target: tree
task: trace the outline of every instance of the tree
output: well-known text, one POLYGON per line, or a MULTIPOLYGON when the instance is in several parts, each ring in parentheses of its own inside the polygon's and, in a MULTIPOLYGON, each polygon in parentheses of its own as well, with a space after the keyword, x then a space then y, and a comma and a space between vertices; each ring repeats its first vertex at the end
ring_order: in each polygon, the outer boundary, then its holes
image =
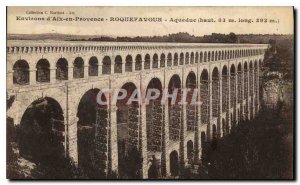
POLYGON ((228 38, 230 43, 236 43, 237 41, 237 37, 235 33, 231 32, 228 37, 230 38, 228 38))

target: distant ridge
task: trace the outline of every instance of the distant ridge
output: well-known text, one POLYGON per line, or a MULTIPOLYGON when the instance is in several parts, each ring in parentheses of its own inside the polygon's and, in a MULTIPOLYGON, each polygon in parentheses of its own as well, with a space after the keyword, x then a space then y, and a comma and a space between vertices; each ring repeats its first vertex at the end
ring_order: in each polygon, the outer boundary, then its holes
POLYGON ((233 33, 228 34, 212 33, 211 35, 197 36, 191 35, 185 32, 181 32, 179 33, 171 34, 163 36, 148 36, 138 37, 140 36, 134 37, 113 37, 97 35, 77 35, 54 33, 32 34, 8 34, 7 37, 8 40, 45 40, 80 41, 91 41, 126 42, 166 42, 189 43, 253 43, 260 44, 258 43, 264 44, 269 43, 270 39, 277 40, 285 40, 283 39, 291 40, 295 39, 293 35, 266 34, 245 34, 237 35, 233 33))
POLYGON ((69 34, 51 33, 44 33, 42 34, 8 34, 7 37, 8 40, 66 40, 83 39, 88 39, 92 37, 92 38, 97 37, 99 37, 99 35, 73 35, 69 34))

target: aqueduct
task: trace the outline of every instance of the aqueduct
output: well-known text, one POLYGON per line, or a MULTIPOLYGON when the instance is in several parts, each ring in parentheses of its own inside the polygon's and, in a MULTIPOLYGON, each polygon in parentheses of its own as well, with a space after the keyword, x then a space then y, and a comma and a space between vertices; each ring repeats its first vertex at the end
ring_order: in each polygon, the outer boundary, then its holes
MULTIPOLYGON (((106 173, 113 172, 122 173, 120 165, 132 149, 140 152, 142 159, 140 166, 141 176, 148 179, 149 160, 154 156, 159 162, 162 176, 177 175, 180 166, 200 160, 202 147, 204 142, 227 135, 233 127, 242 120, 251 119, 256 115, 260 108, 259 93, 259 76, 264 54, 269 45, 261 44, 221 44, 149 43, 117 43, 74 41, 27 41, 9 40, 7 44, 7 86, 8 98, 14 97, 14 101, 11 107, 7 111, 7 116, 13 119, 15 125, 21 125, 20 129, 30 127, 31 121, 39 125, 40 115, 45 113, 27 111, 38 106, 47 106, 48 115, 42 117, 49 120, 48 126, 53 134, 49 137, 56 143, 52 153, 62 152, 77 164, 83 166, 92 166, 106 173), (133 103, 125 106, 119 101, 113 104, 110 96, 103 95, 102 98, 110 102, 108 106, 97 106, 96 99, 96 94, 104 88, 118 89, 123 88, 128 90, 139 89, 144 93, 148 88, 167 89, 170 93, 176 88, 182 88, 199 89, 198 98, 202 104, 194 105, 189 103, 181 105, 161 104, 156 100, 147 105, 137 105, 133 103), (89 149, 83 151, 82 146, 89 149), (29 120, 24 118, 28 114, 29 120)), ((24 150, 24 155, 30 154, 30 150, 24 150)), ((23 147, 33 146, 27 143, 23 147)))

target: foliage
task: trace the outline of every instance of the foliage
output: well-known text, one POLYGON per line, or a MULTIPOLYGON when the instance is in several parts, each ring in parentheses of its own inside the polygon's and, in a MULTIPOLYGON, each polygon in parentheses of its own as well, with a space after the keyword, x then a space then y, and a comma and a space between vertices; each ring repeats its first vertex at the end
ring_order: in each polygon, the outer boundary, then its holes
MULTIPOLYGON (((185 32, 178 32, 180 33, 169 34, 164 36, 140 37, 141 36, 133 37, 115 37, 117 38, 109 37, 102 37, 104 36, 84 39, 84 38, 80 39, 79 40, 82 41, 101 41, 120 42, 167 42, 188 43, 204 43, 202 42, 211 43, 235 43, 239 40, 238 39, 237 35, 234 33, 224 34, 220 34, 214 33, 211 35, 205 35, 204 37, 191 35, 189 33, 185 32)), ((77 40, 79 39, 76 39, 70 39, 73 40, 77 40)))
MULTIPOLYGON (((282 114, 282 110, 276 113, 269 111, 265 111, 252 121, 243 122, 233 129, 231 134, 219 140, 216 149, 211 148, 207 150, 206 159, 207 162, 203 164, 208 172, 208 176, 201 177, 199 178, 220 179, 290 179, 293 177, 292 170, 292 152, 293 150, 291 138, 287 137, 292 133, 292 114, 289 119, 286 114, 282 114)), ((291 112, 292 109, 288 110, 291 112)))
POLYGON ((270 39, 269 43, 271 47, 268 50, 265 55, 264 66, 265 73, 266 72, 272 72, 274 71, 279 72, 283 74, 283 79, 286 80, 292 80, 293 82, 293 78, 294 72, 293 74, 294 68, 294 40, 292 39, 277 39, 279 40, 274 39, 270 39))

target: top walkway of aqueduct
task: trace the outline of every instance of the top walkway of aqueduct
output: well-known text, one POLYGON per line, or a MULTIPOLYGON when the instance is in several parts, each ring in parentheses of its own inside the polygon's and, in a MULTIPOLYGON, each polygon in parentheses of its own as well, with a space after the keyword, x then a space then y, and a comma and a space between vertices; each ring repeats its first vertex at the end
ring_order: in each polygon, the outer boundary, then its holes
POLYGON ((268 44, 243 44, 221 43, 176 43, 154 42, 111 42, 89 41, 69 41, 47 40, 7 40, 7 53, 15 53, 26 52, 31 51, 30 48, 25 49, 25 47, 29 47, 33 47, 32 51, 36 51, 33 48, 36 47, 42 47, 46 46, 57 47, 92 47, 90 48, 81 48, 80 50, 88 49, 86 51, 95 50, 108 50, 143 49, 149 49, 170 48, 168 49, 177 48, 190 48, 207 49, 216 48, 214 49, 221 48, 233 48, 235 49, 240 48, 251 49, 249 48, 258 49, 266 49, 268 46, 268 44), (19 47, 18 49, 14 49, 15 47, 19 47), (91 48, 95 46, 97 48, 91 48))

